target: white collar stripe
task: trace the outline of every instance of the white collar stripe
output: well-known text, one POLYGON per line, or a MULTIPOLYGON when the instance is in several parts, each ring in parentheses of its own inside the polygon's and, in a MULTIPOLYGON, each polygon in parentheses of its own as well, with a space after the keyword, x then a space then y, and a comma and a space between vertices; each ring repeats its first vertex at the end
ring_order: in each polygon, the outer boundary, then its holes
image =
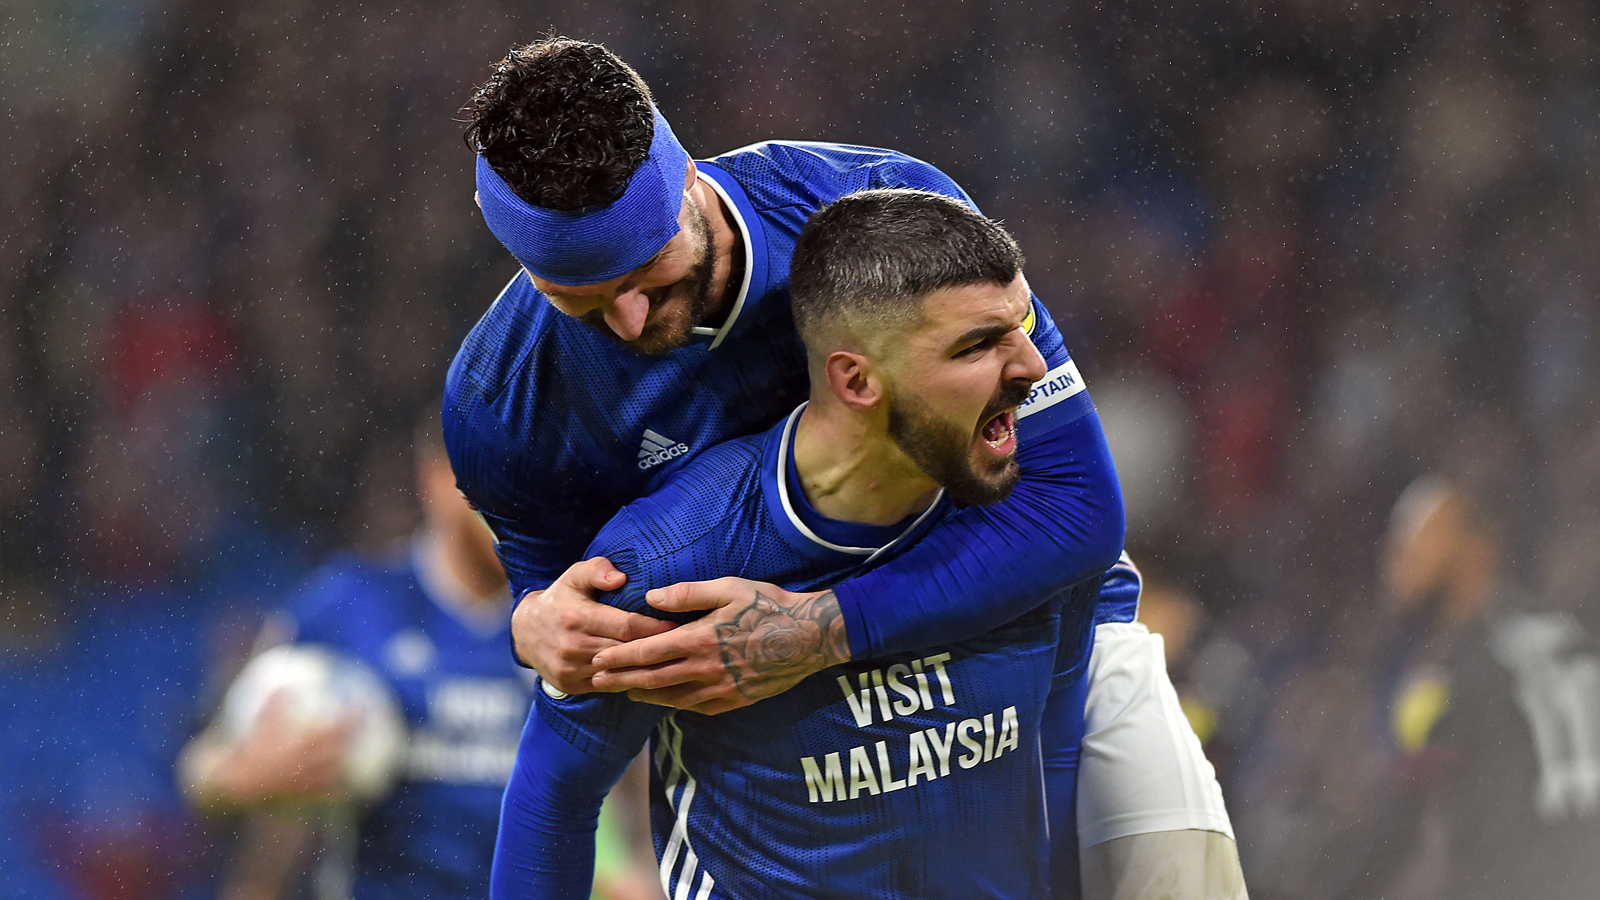
POLYGON ((931 504, 896 537, 881 547, 855 547, 836 544, 824 539, 811 530, 795 511, 789 496, 787 484, 788 451, 795 426, 806 404, 802 403, 790 416, 784 427, 777 459, 776 485, 783 510, 789 521, 800 533, 813 542, 832 551, 867 557, 869 562, 895 545, 908 534, 915 531, 939 504, 945 491, 941 488, 931 504))
POLYGON ((707 349, 714 350, 724 341, 741 312, 749 292, 754 265, 753 246, 750 230, 728 192, 702 168, 697 168, 697 177, 704 180, 722 199, 731 213, 740 231, 743 243, 745 265, 740 289, 726 320, 719 329, 694 327, 694 333, 701 336, 715 336, 707 349))

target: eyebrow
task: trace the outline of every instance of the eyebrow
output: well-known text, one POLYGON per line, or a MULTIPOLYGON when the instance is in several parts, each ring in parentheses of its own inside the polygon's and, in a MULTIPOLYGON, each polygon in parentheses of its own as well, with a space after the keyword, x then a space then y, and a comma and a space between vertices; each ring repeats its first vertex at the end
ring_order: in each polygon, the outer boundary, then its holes
POLYGON ((952 347, 964 346, 977 343, 985 339, 1001 337, 1018 327, 1014 325, 997 322, 973 327, 964 332, 951 342, 952 347))

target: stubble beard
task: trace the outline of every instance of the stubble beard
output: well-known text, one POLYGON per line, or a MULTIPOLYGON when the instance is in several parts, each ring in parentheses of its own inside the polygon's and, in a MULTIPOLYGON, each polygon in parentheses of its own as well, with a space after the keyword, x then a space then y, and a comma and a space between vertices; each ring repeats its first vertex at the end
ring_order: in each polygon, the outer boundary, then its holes
MULTIPOLYGON (((1002 459, 979 457, 974 443, 979 439, 975 433, 938 416, 914 395, 892 395, 888 413, 889 435, 896 445, 927 475, 942 486, 954 501, 965 506, 993 504, 1007 498, 1021 475, 1014 453, 1002 459)), ((1002 411, 1016 407, 1027 398, 1031 385, 1008 381, 999 388, 980 419, 980 424, 1002 411)))
POLYGON ((690 288, 688 302, 664 307, 652 297, 649 314, 657 316, 656 320, 647 324, 636 339, 626 340, 617 335, 605 322, 601 313, 590 313, 583 317, 583 321, 614 342, 640 355, 663 356, 685 345, 693 334, 693 330, 707 318, 712 302, 712 277, 715 266, 715 249, 708 219, 697 205, 691 204, 691 226, 702 239, 703 248, 700 260, 692 267, 685 279, 672 287, 687 284, 690 288))

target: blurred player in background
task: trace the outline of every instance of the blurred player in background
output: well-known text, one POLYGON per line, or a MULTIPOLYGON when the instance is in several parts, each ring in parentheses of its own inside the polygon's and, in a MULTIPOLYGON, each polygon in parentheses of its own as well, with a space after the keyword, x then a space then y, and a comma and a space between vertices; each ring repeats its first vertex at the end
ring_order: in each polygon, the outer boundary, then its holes
MULTIPOLYGON (((638 697, 700 712, 729 710, 781 692, 823 667, 976 637, 1034 608, 1065 585, 1105 572, 1121 553, 1122 509, 1114 470, 1093 408, 1020 448, 1021 481, 1008 501, 958 512, 903 558, 823 592, 795 593, 746 583, 681 586, 652 594, 649 602, 666 611, 712 610, 702 619, 661 635, 661 623, 592 602, 597 593, 619 587, 623 576, 601 558, 580 562, 585 546, 619 507, 661 485, 674 469, 720 441, 766 429, 805 398, 804 354, 789 317, 787 274, 794 241, 809 214, 844 194, 868 188, 916 187, 972 203, 947 175, 895 151, 817 143, 771 142, 691 163, 635 72, 597 45, 555 38, 513 50, 473 98, 468 140, 477 152, 478 199, 487 223, 523 267, 464 343, 447 382, 444 428, 461 488, 494 527, 518 603, 512 623, 518 653, 560 692, 633 689, 638 697)), ((1098 630, 1096 654, 1110 641, 1118 646, 1095 671, 1114 678, 1088 707, 1089 729, 1104 738, 1084 755, 1084 777, 1127 802, 1089 809, 1090 857, 1147 834, 1187 832, 1179 844, 1163 841, 1165 856, 1187 872, 1239 865, 1219 787, 1180 711, 1157 646, 1143 632, 1098 630)), ((1063 348, 1037 389, 1054 404, 1080 396, 1083 381, 1063 348)), ((1094 619, 1115 627, 1133 620, 1138 585, 1102 593, 1094 619)), ((1031 315, 1043 322, 1049 315, 1035 298, 1031 315)))
MULTIPOLYGON (((973 639, 829 668, 775 698, 712 717, 640 703, 616 694, 538 697, 506 797, 493 887, 495 900, 580 898, 587 893, 588 849, 580 839, 610 785, 654 729, 659 764, 652 782, 652 808, 663 882, 674 896, 735 897, 941 898, 1078 896, 1077 843, 1071 829, 1051 832, 1046 805, 1071 820, 1096 577, 1063 589, 1014 622, 973 639)), ((1083 411, 1030 394, 1062 342, 1053 325, 1035 320, 1017 246, 1004 230, 957 200, 921 191, 877 190, 848 195, 816 213, 799 239, 794 258, 794 311, 809 352, 811 399, 765 433, 729 441, 698 456, 651 495, 623 509, 591 544, 630 577, 606 602, 649 615, 645 591, 686 579, 744 575, 804 592, 900 555, 959 508, 1001 502, 1018 482, 1017 447, 1083 411)))
MULTIPOLYGON (((507 658, 506 579, 494 553, 492 536, 457 491, 432 410, 423 416, 414 434, 416 481, 424 522, 408 545, 381 559, 351 552, 337 554, 313 577, 296 603, 264 629, 262 645, 288 641, 330 649, 377 672, 394 692, 410 728, 410 742, 393 789, 366 809, 353 809, 344 760, 360 722, 354 713, 324 726, 297 727, 281 698, 268 700, 253 730, 231 742, 216 724, 190 742, 180 761, 180 780, 192 802, 203 811, 249 811, 224 896, 261 898, 297 896, 316 824, 325 825, 313 891, 321 898, 480 898, 486 896, 500 803, 533 687, 530 675, 507 658), (350 835, 350 811, 359 816, 350 835)), ((614 830, 608 830, 597 897, 633 900, 658 897, 647 868, 639 878, 614 830)))
POLYGON ((1351 900, 1376 896, 1461 900, 1516 897, 1562 900, 1594 897, 1600 885, 1600 654, 1592 637, 1572 614, 1547 611, 1504 575, 1501 538, 1492 520, 1463 488, 1435 475, 1414 482, 1395 504, 1387 538, 1384 578, 1401 624, 1384 702, 1395 761, 1387 806, 1373 815, 1369 847, 1352 848, 1365 875, 1346 895, 1351 900))

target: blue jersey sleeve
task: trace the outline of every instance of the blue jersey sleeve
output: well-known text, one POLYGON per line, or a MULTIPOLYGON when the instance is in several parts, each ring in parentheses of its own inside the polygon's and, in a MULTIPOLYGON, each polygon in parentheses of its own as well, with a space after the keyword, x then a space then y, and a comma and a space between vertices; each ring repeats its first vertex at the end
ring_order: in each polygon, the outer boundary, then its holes
POLYGON ((1076 813, 1076 787, 1085 722, 1089 659, 1092 649, 1096 597, 1102 593, 1102 582, 1091 580, 1074 585, 1061 600, 1060 628, 1053 676, 1040 723, 1040 741, 1050 847, 1051 896, 1055 900, 1078 900, 1081 894, 1076 813))
MULTIPOLYGON (((554 697, 541 690, 536 703, 546 727, 583 753, 598 760, 625 765, 638 751, 659 720, 667 711, 665 707, 633 702, 624 695, 599 693, 554 697)), ((620 591, 602 596, 601 601, 635 612, 666 618, 643 601, 643 594, 649 586, 633 564, 632 552, 619 549, 593 555, 606 555, 628 578, 628 584, 620 591)))
POLYGON ((1081 379, 1042 303, 1034 299, 1032 336, 1048 365, 1048 376, 1037 384, 1018 414, 1020 480, 1009 498, 995 505, 970 507, 952 516, 899 558, 835 588, 855 658, 870 658, 974 637, 1015 618, 1069 584, 1101 575, 1120 557, 1125 527, 1122 497, 1108 445, 1081 379))
POLYGON ((491 900, 584 900, 590 896, 594 866, 595 835, 601 804, 628 764, 629 755, 596 755, 576 747, 549 725, 550 711, 542 699, 531 709, 503 799, 490 880, 491 900))
POLYGON ((1142 590, 1142 575, 1128 555, 1124 552, 1116 565, 1106 572, 1102 580, 1095 608, 1094 624, 1098 625, 1107 622, 1131 622, 1136 618, 1142 590))
MULTIPOLYGON (((601 803, 667 710, 611 694, 562 695, 541 689, 530 712, 503 801, 491 879, 491 900, 580 900, 589 896, 594 862, 594 836, 601 803)), ((632 521, 625 509, 596 539, 588 555, 607 555, 629 578, 626 588, 601 597, 606 603, 647 613, 652 609, 642 599, 648 585, 628 539, 632 521)))
POLYGON ((1076 813, 1076 791, 1088 680, 1081 672, 1080 677, 1058 681, 1052 688, 1043 711, 1040 734, 1043 774, 1049 835, 1051 895, 1054 900, 1077 900, 1081 894, 1081 881, 1076 813))

